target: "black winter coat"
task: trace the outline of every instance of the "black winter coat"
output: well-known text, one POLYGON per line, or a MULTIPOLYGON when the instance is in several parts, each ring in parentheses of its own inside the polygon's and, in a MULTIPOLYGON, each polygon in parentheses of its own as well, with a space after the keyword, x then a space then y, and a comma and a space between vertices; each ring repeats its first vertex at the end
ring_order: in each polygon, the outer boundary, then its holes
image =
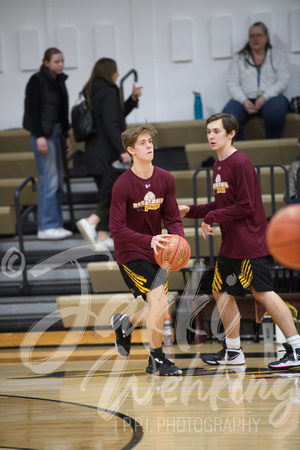
POLYGON ((93 136, 85 142, 85 154, 87 171, 91 175, 107 175, 111 168, 111 162, 119 158, 121 153, 125 152, 122 144, 121 137, 122 132, 126 129, 125 117, 137 106, 138 101, 133 100, 131 95, 122 107, 119 88, 114 84, 107 81, 101 78, 97 78, 93 81, 91 95, 91 104, 98 130, 97 134, 93 136))
POLYGON ((51 136, 55 122, 60 122, 63 127, 63 131, 66 135, 70 127, 68 116, 69 116, 68 95, 65 82, 68 77, 65 73, 58 74, 55 80, 45 65, 42 65, 39 72, 32 75, 27 84, 25 94, 25 108, 23 120, 23 127, 29 131, 37 137, 43 136, 47 137, 51 136))

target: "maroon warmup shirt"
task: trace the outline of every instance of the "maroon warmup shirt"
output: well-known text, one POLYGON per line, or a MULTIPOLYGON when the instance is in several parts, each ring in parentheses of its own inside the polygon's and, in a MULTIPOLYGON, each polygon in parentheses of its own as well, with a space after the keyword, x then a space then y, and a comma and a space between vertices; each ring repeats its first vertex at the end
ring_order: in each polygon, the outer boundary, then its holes
POLYGON ((155 263, 154 252, 151 246, 151 240, 154 235, 162 234, 161 228, 163 223, 169 234, 176 234, 184 237, 184 231, 175 195, 175 184, 173 175, 165 170, 154 166, 153 175, 148 179, 142 179, 135 175, 130 169, 120 176, 113 186, 111 207, 110 210, 110 231, 114 239, 115 254, 118 265, 124 264, 129 261, 136 259, 145 259, 151 263, 155 263))
POLYGON ((222 161, 217 160, 214 164, 213 169, 213 188, 215 201, 209 204, 201 206, 191 205, 190 210, 186 217, 191 218, 204 218, 205 223, 212 225, 214 222, 220 225, 222 240, 220 252, 225 257, 237 259, 250 259, 265 256, 269 254, 265 239, 267 224, 267 220, 262 200, 258 178, 253 165, 247 156, 240 151, 236 151, 226 159, 222 161))

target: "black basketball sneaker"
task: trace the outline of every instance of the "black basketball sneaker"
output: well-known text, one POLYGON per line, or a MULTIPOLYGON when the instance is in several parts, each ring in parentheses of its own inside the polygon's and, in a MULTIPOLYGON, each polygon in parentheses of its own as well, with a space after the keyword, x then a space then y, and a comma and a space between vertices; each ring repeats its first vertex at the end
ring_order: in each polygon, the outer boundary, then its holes
POLYGON ((116 334, 116 338, 115 345, 118 351, 121 356, 126 357, 129 355, 131 344, 131 332, 133 328, 130 325, 129 317, 125 315, 118 313, 111 318, 111 324, 116 334))
POLYGON ((202 360, 206 363, 212 365, 236 365, 245 364, 245 360, 242 348, 238 349, 228 349, 224 340, 222 344, 223 345, 223 349, 217 353, 213 354, 207 354, 202 356, 202 360))

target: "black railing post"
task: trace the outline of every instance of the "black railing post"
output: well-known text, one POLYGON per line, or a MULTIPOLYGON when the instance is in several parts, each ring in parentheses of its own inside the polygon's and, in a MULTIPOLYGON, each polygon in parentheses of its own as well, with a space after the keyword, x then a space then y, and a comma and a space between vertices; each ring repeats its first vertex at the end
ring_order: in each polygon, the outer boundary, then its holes
POLYGON ((63 164, 65 176, 65 182, 67 189, 67 196, 69 209, 71 225, 71 230, 74 231, 75 229, 75 223, 74 212, 72 195, 70 181, 70 177, 68 165, 68 161, 65 149, 65 138, 63 138, 62 141, 62 154, 63 164))
MULTIPOLYGON (((195 237, 195 246, 196 262, 198 262, 200 257, 199 244, 199 237, 198 235, 199 223, 198 219, 194 219, 195 237)), ((198 203, 197 198, 197 178, 198 172, 202 169, 198 169, 194 172, 192 183, 193 181, 193 200, 195 205, 199 204, 198 203)))
POLYGON ((121 92, 122 100, 124 100, 124 92, 123 85, 125 81, 129 76, 133 74, 134 76, 134 81, 137 82, 138 80, 138 75, 136 70, 135 69, 131 69, 130 71, 125 74, 122 78, 120 82, 120 88, 121 92))
MULTIPOLYGON (((207 168, 206 171, 206 184, 208 204, 209 203, 211 202, 211 168, 207 168)), ((211 235, 208 236, 209 240, 209 246, 210 257, 209 259, 211 268, 214 264, 214 249, 213 236, 211 235)))
POLYGON ((22 219, 20 209, 20 202, 19 197, 22 190, 30 181, 32 185, 32 191, 35 192, 36 190, 36 182, 33 176, 29 176, 19 185, 15 191, 14 195, 15 209, 16 216, 17 228, 19 243, 19 247, 20 251, 24 257, 25 261, 25 265, 24 269, 22 273, 23 281, 22 291, 26 294, 30 293, 30 289, 27 277, 26 258, 24 244, 22 225, 22 219))
POLYGON ((289 189, 289 177, 288 170, 285 165, 279 164, 259 164, 261 165, 256 165, 254 166, 257 172, 258 180, 259 178, 260 188, 261 186, 261 169, 264 168, 269 168, 270 170, 270 183, 271 205, 271 211, 272 215, 274 215, 276 211, 275 186, 275 178, 274 171, 276 167, 277 167, 281 168, 284 172, 285 180, 285 200, 286 204, 288 199, 290 195, 289 194, 290 190, 289 189))
MULTIPOLYGON (((211 201, 211 167, 205 168, 200 168, 196 170, 193 176, 193 200, 195 205, 199 204, 197 200, 198 195, 197 191, 197 177, 199 172, 204 171, 206 172, 206 194, 208 203, 212 202, 211 201)), ((197 263, 200 258, 200 252, 199 229, 199 223, 198 219, 194 219, 195 235, 195 251, 197 263)), ((209 235, 209 255, 210 253, 209 260, 210 264, 212 267, 214 263, 213 246, 213 237, 209 235)))

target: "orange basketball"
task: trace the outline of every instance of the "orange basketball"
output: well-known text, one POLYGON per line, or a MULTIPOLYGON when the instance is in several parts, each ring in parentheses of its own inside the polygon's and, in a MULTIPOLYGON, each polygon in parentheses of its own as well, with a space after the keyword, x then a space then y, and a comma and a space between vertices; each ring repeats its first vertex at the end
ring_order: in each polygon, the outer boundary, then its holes
POLYGON ((300 204, 292 204, 282 208, 273 216, 268 225, 266 236, 267 243, 270 253, 279 264, 291 269, 300 269, 300 204))
POLYGON ((164 245, 164 249, 158 248, 158 255, 154 254, 157 264, 161 267, 169 271, 176 271, 182 269, 186 265, 190 258, 191 254, 191 250, 189 245, 187 241, 182 237, 178 235, 171 235, 168 240, 164 245))

